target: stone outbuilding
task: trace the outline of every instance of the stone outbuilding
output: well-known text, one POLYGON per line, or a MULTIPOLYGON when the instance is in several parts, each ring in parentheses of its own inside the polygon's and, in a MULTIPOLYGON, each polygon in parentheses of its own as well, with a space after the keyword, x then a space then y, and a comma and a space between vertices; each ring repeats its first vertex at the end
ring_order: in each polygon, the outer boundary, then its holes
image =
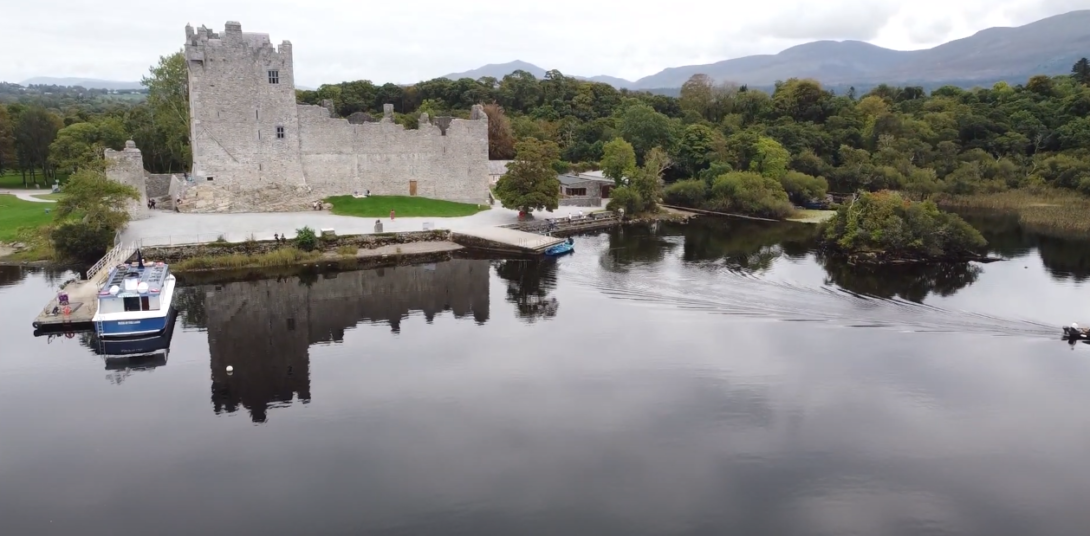
POLYGON ((558 176, 560 183, 560 206, 600 207, 604 198, 608 199, 615 182, 611 179, 605 178, 599 171, 575 174, 563 174, 558 176))

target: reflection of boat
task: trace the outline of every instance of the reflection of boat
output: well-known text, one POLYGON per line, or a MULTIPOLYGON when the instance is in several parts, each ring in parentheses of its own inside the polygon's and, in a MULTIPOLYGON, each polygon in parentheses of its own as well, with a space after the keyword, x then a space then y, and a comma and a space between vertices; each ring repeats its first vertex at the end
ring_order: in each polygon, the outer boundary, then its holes
POLYGON ((545 256, 558 256, 573 252, 574 250, 574 241, 570 236, 566 241, 547 249, 544 253, 545 256))
POLYGON ((104 338, 96 333, 92 334, 89 345, 95 353, 103 356, 107 370, 140 369, 148 369, 166 365, 175 324, 177 314, 172 309, 166 318, 166 328, 160 333, 152 336, 127 338, 104 338))
POLYGON ((100 338, 144 336, 161 333, 167 327, 167 319, 171 316, 172 302, 176 279, 167 265, 161 262, 145 264, 138 251, 138 261, 131 264, 122 264, 112 269, 98 295, 98 309, 92 320, 96 333, 100 338))
POLYGON ((1090 334, 1088 329, 1080 329, 1075 323, 1071 326, 1067 326, 1063 327, 1064 334, 1063 339, 1071 341, 1083 339, 1090 339, 1090 334))
POLYGON ((179 315, 172 309, 166 319, 167 327, 161 332, 148 337, 137 337, 121 339, 101 337, 99 333, 93 333, 90 337, 90 347, 97 354, 106 358, 106 369, 127 368, 146 368, 150 366, 161 366, 167 364, 167 356, 170 352, 170 342, 174 335, 174 321, 179 315))

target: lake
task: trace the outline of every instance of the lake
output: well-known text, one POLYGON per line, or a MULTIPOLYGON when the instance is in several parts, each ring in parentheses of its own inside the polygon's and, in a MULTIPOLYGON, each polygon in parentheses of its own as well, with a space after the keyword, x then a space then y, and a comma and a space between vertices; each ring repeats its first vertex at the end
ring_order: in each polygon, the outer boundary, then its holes
POLYGON ((376 270, 222 279, 183 277, 179 312, 166 355, 127 361, 87 333, 34 338, 30 322, 68 273, 0 266, 0 298, 7 320, 0 327, 0 535, 590 534, 983 535, 1085 535, 1090 522, 1090 345, 1062 342, 1059 328, 1073 321, 1090 324, 1090 244, 1035 236, 1008 219, 973 220, 1005 261, 967 267, 866 271, 820 259, 813 250, 813 226, 711 220, 652 228, 631 227, 577 238, 575 254, 551 261, 466 259, 376 270))

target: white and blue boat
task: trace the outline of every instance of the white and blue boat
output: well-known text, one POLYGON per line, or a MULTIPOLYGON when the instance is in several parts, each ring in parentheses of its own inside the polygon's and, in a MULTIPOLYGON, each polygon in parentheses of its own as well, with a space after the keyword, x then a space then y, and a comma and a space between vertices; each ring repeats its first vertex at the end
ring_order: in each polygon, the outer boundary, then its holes
POLYGON ((98 309, 92 320, 98 338, 118 338, 155 335, 163 332, 174 318, 171 312, 176 279, 164 262, 145 263, 138 251, 138 260, 130 264, 122 264, 112 268, 98 295, 98 309))

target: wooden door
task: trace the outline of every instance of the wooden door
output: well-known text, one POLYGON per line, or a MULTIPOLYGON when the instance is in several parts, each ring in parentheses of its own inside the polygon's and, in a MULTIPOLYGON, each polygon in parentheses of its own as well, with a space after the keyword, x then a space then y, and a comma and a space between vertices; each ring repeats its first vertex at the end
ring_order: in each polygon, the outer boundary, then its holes
POLYGON ((601 197, 605 199, 606 199, 610 198, 611 188, 612 187, 608 185, 604 185, 602 186, 601 187, 601 197))
POLYGON ((409 195, 412 196, 416 196, 417 194, 417 181, 415 180, 410 180, 409 185, 409 195))

